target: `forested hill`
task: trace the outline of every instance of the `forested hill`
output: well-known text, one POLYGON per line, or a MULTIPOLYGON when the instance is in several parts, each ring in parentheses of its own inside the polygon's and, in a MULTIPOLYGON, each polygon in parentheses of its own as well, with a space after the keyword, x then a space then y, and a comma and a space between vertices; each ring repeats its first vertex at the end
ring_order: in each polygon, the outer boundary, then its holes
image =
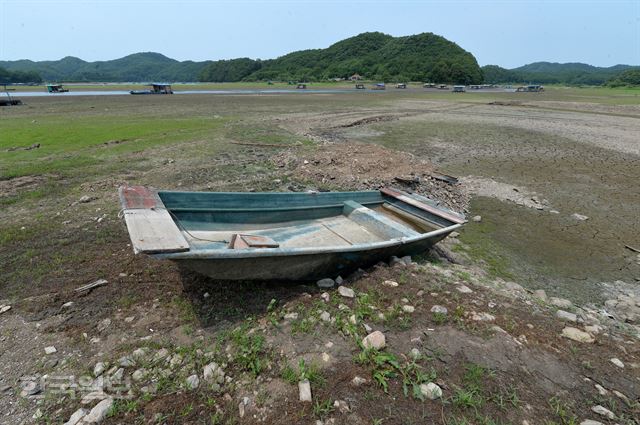
POLYGON ((572 85, 599 85, 615 79, 626 70, 640 69, 640 67, 627 65, 617 65, 610 67, 598 67, 582 63, 562 63, 537 62, 512 69, 505 69, 495 65, 489 65, 482 67, 485 82, 490 83, 532 83, 549 84, 554 83, 572 85))
POLYGON ((377 32, 365 33, 340 41, 325 49, 315 49, 294 52, 275 59, 262 61, 245 58, 229 60, 197 62, 188 61, 180 62, 157 53, 139 53, 109 61, 87 62, 75 57, 66 57, 57 61, 0 61, 0 67, 10 72, 36 72, 46 81, 129 81, 133 82, 158 80, 167 81, 192 81, 291 80, 317 81, 332 78, 345 78, 357 73, 365 78, 383 81, 432 81, 459 83, 482 83, 482 74, 474 56, 454 43, 432 33, 426 33, 403 37, 395 37, 377 32))
POLYGON ((229 73, 242 67, 246 75, 234 75, 235 78, 250 80, 287 80, 310 81, 324 80, 332 78, 347 78, 356 73, 367 79, 386 81, 434 81, 469 84, 482 82, 482 73, 473 55, 452 42, 432 33, 426 33, 403 37, 395 37, 377 32, 365 33, 338 42, 325 49, 317 49, 294 52, 276 59, 259 62, 246 59, 235 61, 223 61, 213 62, 204 68, 201 77, 205 81, 227 81, 229 73))

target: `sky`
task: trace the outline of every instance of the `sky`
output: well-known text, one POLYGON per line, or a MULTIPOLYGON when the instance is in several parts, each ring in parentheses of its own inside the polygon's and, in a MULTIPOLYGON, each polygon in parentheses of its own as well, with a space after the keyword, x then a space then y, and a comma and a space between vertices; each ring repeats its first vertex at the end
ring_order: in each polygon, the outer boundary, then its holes
POLYGON ((455 42, 476 57, 480 65, 494 64, 511 68, 538 61, 561 62, 583 62, 598 66, 621 64, 640 65, 640 0, 604 1, 525 1, 521 0, 485 1, 330 1, 317 1, 115 0, 69 0, 65 1, 29 0, 0 0, 0 60, 55 60, 67 56, 75 56, 88 61, 116 59, 135 52, 155 51, 175 59, 200 61, 245 57, 269 59, 297 50, 326 47, 340 40, 363 32, 378 31, 395 36, 432 32, 455 42))

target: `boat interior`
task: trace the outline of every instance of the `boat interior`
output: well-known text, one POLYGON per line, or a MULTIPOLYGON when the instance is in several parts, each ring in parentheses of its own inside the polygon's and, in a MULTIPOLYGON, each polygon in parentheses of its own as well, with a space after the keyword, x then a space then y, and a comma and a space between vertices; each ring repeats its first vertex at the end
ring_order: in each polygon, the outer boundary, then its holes
MULTIPOLYGON (((410 238, 456 224, 440 215, 428 212, 378 191, 310 193, 230 193, 181 192, 160 191, 158 195, 184 237, 188 242, 191 250, 266 248, 294 249, 308 247, 343 247, 374 244, 380 242, 410 238)), ((421 202, 426 202, 434 208, 438 208, 434 201, 422 197, 421 202)))

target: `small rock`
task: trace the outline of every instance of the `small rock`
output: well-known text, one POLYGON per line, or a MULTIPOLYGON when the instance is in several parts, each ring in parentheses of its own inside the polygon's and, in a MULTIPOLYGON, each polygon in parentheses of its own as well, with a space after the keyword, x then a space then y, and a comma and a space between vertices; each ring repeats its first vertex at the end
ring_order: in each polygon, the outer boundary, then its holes
POLYGON ((83 423, 99 423, 103 421, 111 408, 114 402, 113 398, 108 398, 101 401, 95 406, 91 410, 83 419, 83 423))
POLYGON ((399 258, 395 256, 392 256, 389 262, 390 266, 394 267, 395 266, 400 266, 402 267, 406 266, 406 263, 402 260, 399 258))
POLYGON ((115 381, 119 381, 123 378, 124 374, 124 370, 123 368, 119 368, 111 375, 111 379, 115 381))
POLYGON ((74 302, 72 301, 71 301, 64 303, 62 306, 62 308, 68 308, 72 306, 73 306, 74 302))
POLYGON ((334 287, 336 283, 333 279, 329 278, 323 278, 325 279, 318 280, 316 283, 319 288, 328 289, 328 288, 332 288, 334 287))
POLYGON ((436 384, 432 382, 428 382, 430 383, 420 385, 420 390, 423 396, 431 400, 437 399, 441 397, 443 393, 441 388, 436 384))
POLYGON ((156 362, 164 359, 169 355, 169 351, 165 348, 161 348, 163 349, 158 350, 154 356, 152 360, 156 362))
POLYGON ((479 313, 473 312, 471 316, 471 319, 475 321, 491 322, 495 320, 495 316, 492 315, 488 313, 484 312, 479 313))
POLYGON ((580 422, 580 425, 604 425, 603 423, 593 420, 589 419, 583 420, 585 421, 580 422))
POLYGON ((94 367, 93 373, 95 377, 100 377, 98 376, 102 375, 105 370, 105 364, 102 362, 98 362, 94 367))
POLYGON ((616 366, 620 368, 624 368, 625 366, 623 362, 617 358, 611 358, 610 361, 612 363, 616 366))
POLYGON ((83 195, 78 201, 80 203, 86 203, 90 202, 96 198, 94 198, 92 197, 87 195, 83 195))
POLYGON ((447 313, 448 315, 448 310, 446 307, 439 305, 433 305, 430 311, 433 313, 437 313, 446 315, 447 313))
POLYGON ((334 403, 334 408, 338 410, 339 412, 343 414, 349 412, 350 410, 349 406, 346 401, 342 400, 335 400, 334 403))
POLYGON ((49 347, 45 347, 44 350, 46 354, 52 354, 57 352, 57 349, 53 346, 47 346, 49 347))
POLYGON ((135 381, 139 381, 143 379, 146 373, 146 370, 144 369, 138 369, 132 373, 132 379, 135 381))
POLYGON ((465 294, 474 292, 470 289, 470 288, 464 285, 458 285, 460 286, 456 286, 456 290, 460 291, 458 292, 465 294))
POLYGON ((400 259, 400 260, 404 262, 407 266, 412 265, 412 257, 410 256, 405 256, 400 259))
POLYGON ((135 316, 129 316, 124 319, 125 323, 130 323, 134 321, 135 320, 135 316))
POLYGON ((550 297, 549 300, 550 304, 560 308, 568 308, 572 306, 572 302, 570 300, 561 298, 554 297, 550 297))
POLYGON ((298 318, 298 313, 296 312, 292 312, 284 315, 284 319, 287 320, 297 320, 298 318))
POLYGON ((591 410, 596 413, 605 417, 612 420, 615 419, 615 414, 601 405, 597 405, 593 407, 592 406, 591 410))
MULTIPOLYGON (((367 324, 365 323, 364 322, 363 327, 364 327, 366 332, 369 333, 371 333, 373 329, 367 324)), ((384 319, 384 316, 383 317, 384 319)))
POLYGON ((353 324, 354 326, 357 322, 357 319, 355 315, 351 315, 349 318, 349 323, 353 324))
POLYGON ((129 367, 134 365, 135 363, 135 361, 129 356, 124 356, 119 359, 119 365, 122 367, 129 367))
POLYGON ((187 389, 193 390, 197 388, 198 388, 200 381, 198 377, 199 376, 195 374, 190 376, 186 379, 186 383, 187 389))
POLYGON ((184 359, 183 358, 180 354, 175 354, 171 359, 169 365, 170 363, 170 367, 173 368, 179 366, 183 363, 184 359))
POLYGON ((340 276, 338 276, 335 280, 336 285, 342 285, 344 282, 343 278, 340 276))
POLYGON ((132 352, 132 357, 135 359, 139 359, 144 358, 147 354, 147 349, 143 347, 137 349, 132 352))
POLYGON ((0 314, 4 313, 8 311, 12 308, 10 305, 0 305, 0 314))
POLYGON ((329 362, 331 358, 329 354, 325 352, 323 352, 322 355, 322 360, 325 362, 329 362))
POLYGON ((80 408, 73 413, 67 422, 64 423, 64 425, 75 425, 79 423, 81 419, 85 417, 89 412, 89 410, 82 408, 80 408))
POLYGON ((360 386, 367 383, 368 382, 366 379, 359 376, 355 376, 352 380, 352 384, 356 386, 360 386))
POLYGON ((608 392, 605 388, 598 384, 595 384, 595 387, 600 395, 602 396, 606 396, 608 393, 608 392))
POLYGON ((338 305, 338 309, 342 311, 350 310, 350 308, 346 305, 341 303, 341 304, 338 305))
POLYGON ((106 399, 107 398, 107 394, 106 394, 101 390, 99 391, 94 391, 87 394, 82 397, 81 402, 84 405, 94 403, 97 399, 98 401, 106 399))
POLYGON ((320 319, 325 322, 330 322, 331 320, 330 312, 329 314, 327 311, 323 311, 320 315, 320 319))
POLYGON ((353 298, 355 297, 355 293, 354 290, 345 286, 340 286, 339 288, 338 286, 338 291, 341 296, 349 298, 353 298))
POLYGON ((40 419, 43 415, 42 410, 41 412, 40 408, 37 408, 36 412, 32 415, 32 418, 38 420, 36 419, 40 419))
POLYGON ((363 338, 362 343, 365 348, 373 348, 379 350, 386 346, 386 340, 385 336, 382 332, 378 331, 374 331, 363 338))
POLYGON ((323 292, 320 297, 326 302, 328 302, 330 301, 330 297, 329 293, 325 292, 323 292))
POLYGON ((203 376, 206 382, 213 383, 222 384, 224 383, 225 373, 214 361, 203 368, 203 376))
POLYGON ((394 287, 398 287, 399 286, 398 282, 391 280, 385 280, 383 283, 384 286, 394 287))
POLYGON ((479 215, 475 215, 477 216, 473 216, 472 219, 473 222, 480 222, 482 221, 482 217, 479 215))
POLYGON ((403 305, 402 308, 403 311, 407 313, 413 313, 415 311, 415 307, 410 305, 403 305))
POLYGON ((207 292, 206 291, 203 295, 203 296, 204 299, 208 299, 210 296, 211 295, 207 292))
POLYGON ((298 383, 299 391, 299 400, 303 402, 310 402, 312 401, 312 397, 310 384, 308 380, 305 380, 298 383))
POLYGON ((111 323, 111 319, 109 318, 107 318, 103 320, 97 325, 97 328, 98 332, 102 332, 103 331, 109 327, 111 323))
POLYGON ((545 290, 541 289, 537 290, 536 289, 533 293, 534 297, 535 297, 545 302, 549 301, 548 300, 548 297, 545 290))
POLYGON ((411 358, 414 360, 417 360, 422 357, 421 356, 420 350, 416 348, 412 348, 410 351, 409 356, 411 358))
POLYGON ((574 213, 570 216, 573 218, 580 221, 585 221, 589 219, 589 217, 578 213, 574 213))
POLYGON ((562 336, 573 340, 579 342, 589 343, 593 343, 595 340, 592 335, 579 329, 572 327, 565 327, 562 331, 562 336))
POLYGON ((556 313, 556 317, 560 319, 565 321, 576 322, 577 320, 577 315, 573 313, 562 310, 558 310, 556 313))

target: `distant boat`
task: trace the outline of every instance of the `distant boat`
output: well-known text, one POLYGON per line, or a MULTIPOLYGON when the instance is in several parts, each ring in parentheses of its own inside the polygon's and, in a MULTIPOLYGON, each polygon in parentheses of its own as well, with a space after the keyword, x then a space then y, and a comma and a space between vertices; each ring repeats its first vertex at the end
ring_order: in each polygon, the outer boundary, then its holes
POLYGON ((48 93, 62 93, 69 92, 69 90, 64 88, 62 85, 58 84, 49 84, 46 86, 47 88, 48 93))
POLYGON ((158 94, 173 94, 172 88, 170 84, 160 83, 155 83, 148 85, 152 88, 148 90, 134 90, 130 91, 130 94, 135 95, 158 94))
POLYGON ((197 272, 220 280, 307 280, 344 275, 360 267, 365 267, 390 258, 422 253, 466 222, 464 216, 447 209, 430 199, 388 188, 377 191, 306 193, 238 193, 159 191, 141 186, 123 186, 118 190, 134 253, 144 253, 159 259, 169 259, 197 272))

